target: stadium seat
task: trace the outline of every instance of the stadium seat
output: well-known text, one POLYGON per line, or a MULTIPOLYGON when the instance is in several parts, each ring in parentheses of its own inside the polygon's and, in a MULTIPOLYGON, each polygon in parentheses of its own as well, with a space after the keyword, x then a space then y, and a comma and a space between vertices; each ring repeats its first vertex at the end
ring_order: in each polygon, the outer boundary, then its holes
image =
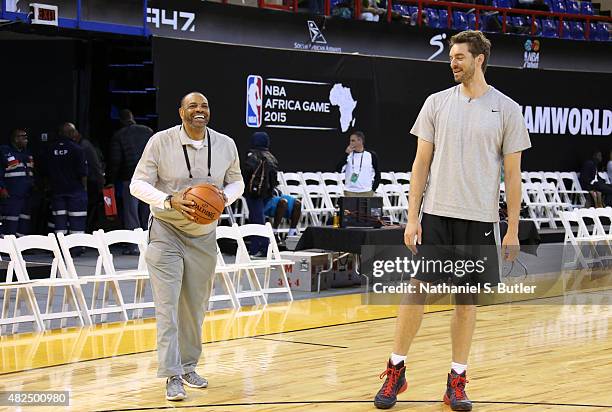
POLYGON ((608 29, 607 23, 603 22, 599 22, 598 24, 597 22, 598 32, 598 40, 601 41, 609 41, 610 37, 610 35, 608 29))
POLYGON ((583 40, 585 39, 584 32, 584 27, 582 23, 581 22, 577 22, 573 21, 575 22, 570 22, 570 26, 571 38, 577 40, 583 40))
POLYGON ((529 29, 530 29, 529 25, 523 16, 515 16, 513 17, 509 17, 509 23, 514 27, 518 29, 523 29, 524 30, 518 30, 516 34, 528 34, 528 32, 526 33, 524 29, 529 29))
POLYGON ((580 13, 584 15, 593 15, 594 13, 593 7, 591 2, 589 1, 581 1, 580 6, 580 13))
POLYGON ((447 10, 439 10, 438 13, 439 17, 438 24, 438 28, 449 28, 448 23, 448 14, 447 10))
POLYGON ((577 1, 573 0, 566 0, 566 4, 567 12, 573 14, 580 14, 580 7, 577 1))
POLYGON ((556 22, 550 19, 543 19, 542 22, 542 35, 543 37, 554 38, 558 37, 558 34, 556 22))
POLYGON ((460 11, 454 11, 453 14, 453 28, 461 31, 466 30, 469 28, 468 21, 467 17, 465 13, 460 11))
POLYGON ((597 24, 594 22, 590 22, 589 25, 589 40, 599 40, 599 36, 597 24))
POLYGON ((427 18, 427 26, 431 28, 439 28, 438 22, 439 20, 438 14, 435 9, 426 8, 425 11, 427 18))
POLYGON ((563 31, 561 38, 566 39, 570 39, 572 38, 570 26, 568 22, 567 21, 563 21, 562 25, 563 31))
POLYGON ((552 11, 558 13, 567 13, 567 10, 565 2, 562 0, 552 0, 552 11))
POLYGON ((467 15, 468 21, 468 25, 471 30, 475 30, 477 29, 476 24, 476 15, 473 13, 468 13, 467 15))

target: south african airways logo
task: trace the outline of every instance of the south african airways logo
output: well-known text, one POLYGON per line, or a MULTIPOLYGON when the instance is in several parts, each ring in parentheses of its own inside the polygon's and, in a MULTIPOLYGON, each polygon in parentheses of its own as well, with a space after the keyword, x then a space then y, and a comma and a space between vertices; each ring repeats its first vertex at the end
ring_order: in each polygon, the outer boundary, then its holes
POLYGON ((257 128, 261 126, 262 122, 262 107, 263 85, 263 80, 261 76, 253 75, 248 75, 247 80, 246 107, 246 124, 248 127, 257 128))

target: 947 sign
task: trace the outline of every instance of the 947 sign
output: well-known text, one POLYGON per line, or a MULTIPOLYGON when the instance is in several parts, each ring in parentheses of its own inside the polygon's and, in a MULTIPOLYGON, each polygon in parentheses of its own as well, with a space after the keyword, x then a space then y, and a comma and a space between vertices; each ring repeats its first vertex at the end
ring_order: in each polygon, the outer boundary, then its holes
POLYGON ((175 30, 195 32, 195 13, 182 11, 170 10, 155 8, 147 8, 147 22, 154 24, 157 29, 162 25, 171 26, 175 30))

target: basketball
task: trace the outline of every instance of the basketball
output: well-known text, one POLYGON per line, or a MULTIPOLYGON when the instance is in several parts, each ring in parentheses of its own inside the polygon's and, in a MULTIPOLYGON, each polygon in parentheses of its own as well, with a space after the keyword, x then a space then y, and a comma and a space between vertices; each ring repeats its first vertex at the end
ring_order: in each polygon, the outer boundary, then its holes
POLYGON ((211 184, 201 184, 190 188, 184 193, 183 198, 185 200, 191 200, 196 204, 191 208, 195 210, 193 215, 195 223, 202 224, 209 224, 217 220, 220 216, 225 206, 225 202, 222 193, 218 188, 211 184))

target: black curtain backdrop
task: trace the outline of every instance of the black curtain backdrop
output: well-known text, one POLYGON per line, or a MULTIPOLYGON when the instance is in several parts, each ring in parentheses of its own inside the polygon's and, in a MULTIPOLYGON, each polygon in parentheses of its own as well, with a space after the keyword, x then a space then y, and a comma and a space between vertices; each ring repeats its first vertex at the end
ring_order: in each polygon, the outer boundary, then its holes
MULTIPOLYGON (((310 127, 333 126, 334 130, 293 129, 269 127, 280 122, 266 122, 264 112, 262 128, 247 128, 245 117, 247 105, 247 79, 249 75, 260 76, 267 85, 284 86, 286 96, 271 96, 264 91, 263 106, 271 99, 326 100, 322 97, 335 83, 350 88, 352 99, 358 102, 353 113, 355 120, 354 128, 364 131, 368 148, 378 153, 382 170, 402 171, 410 169, 416 150, 416 138, 408 134, 427 95, 454 85, 448 63, 321 53, 310 53, 161 38, 154 38, 153 49, 160 130, 179 123, 178 107, 181 96, 191 91, 201 91, 208 97, 211 108, 211 127, 234 138, 242 155, 248 150, 250 136, 257 130, 265 130, 271 135, 272 151, 279 159, 282 171, 331 171, 344 152, 350 133, 340 130, 340 120, 331 121, 340 118, 339 107, 330 106, 330 113, 296 112, 289 110, 267 110, 287 115, 285 125, 305 125, 310 127), (286 83, 286 80, 325 83, 321 85, 286 83)), ((523 106, 538 106, 597 109, 610 109, 610 99, 604 93, 604 85, 609 82, 609 75, 540 70, 530 70, 490 67, 487 72, 488 82, 523 106)), ((578 170, 581 163, 595 148, 604 151, 604 157, 611 148, 610 136, 550 135, 532 133, 533 148, 524 154, 523 169, 531 171, 553 171, 578 170)))

